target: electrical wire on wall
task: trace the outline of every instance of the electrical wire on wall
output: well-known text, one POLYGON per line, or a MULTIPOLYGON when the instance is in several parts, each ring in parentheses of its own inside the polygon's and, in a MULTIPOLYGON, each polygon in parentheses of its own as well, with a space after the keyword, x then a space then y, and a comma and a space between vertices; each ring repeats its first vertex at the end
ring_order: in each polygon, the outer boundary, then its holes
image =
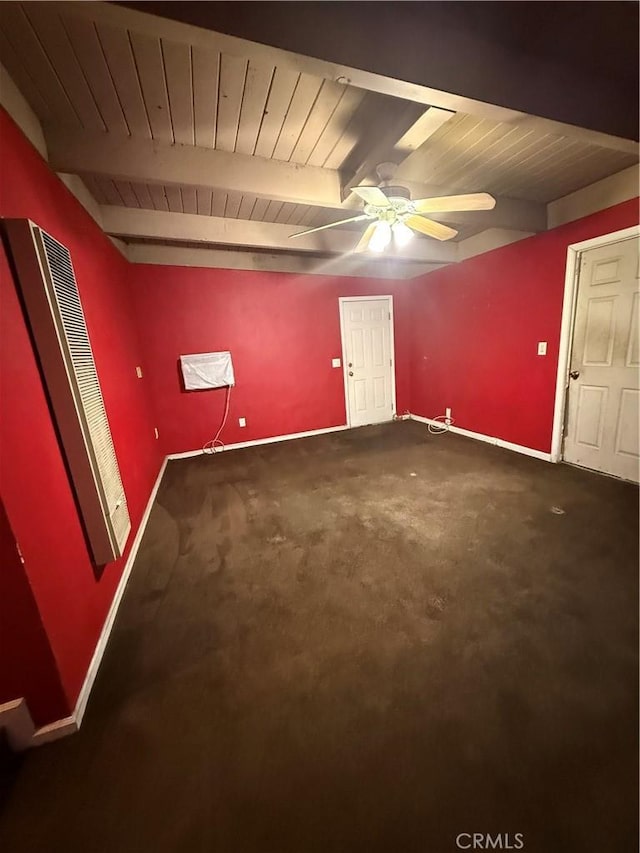
POLYGON ((431 419, 431 423, 428 423, 428 429, 429 433, 436 435, 442 434, 448 432, 450 425, 454 424, 454 419, 446 415, 441 415, 431 419))
POLYGON ((207 454, 212 454, 223 451, 225 447, 224 443, 220 440, 220 436, 226 424, 229 412, 231 385, 226 385, 226 396, 224 413, 222 421, 218 430, 214 438, 207 442, 203 446, 203 452, 207 454))

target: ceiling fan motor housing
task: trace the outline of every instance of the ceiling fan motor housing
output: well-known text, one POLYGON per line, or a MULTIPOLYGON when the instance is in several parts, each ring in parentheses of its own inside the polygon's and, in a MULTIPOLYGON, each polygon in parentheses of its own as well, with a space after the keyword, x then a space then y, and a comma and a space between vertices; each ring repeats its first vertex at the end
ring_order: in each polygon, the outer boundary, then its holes
POLYGON ((402 198, 410 201, 410 194, 409 190, 405 187, 401 186, 384 186, 379 187, 386 197, 390 199, 397 198, 402 198))
POLYGON ((374 204, 367 204, 364 209, 366 214, 374 218, 392 225, 397 222, 403 221, 414 212, 408 189, 400 186, 388 186, 379 188, 388 199, 390 203, 389 206, 381 206, 374 204))

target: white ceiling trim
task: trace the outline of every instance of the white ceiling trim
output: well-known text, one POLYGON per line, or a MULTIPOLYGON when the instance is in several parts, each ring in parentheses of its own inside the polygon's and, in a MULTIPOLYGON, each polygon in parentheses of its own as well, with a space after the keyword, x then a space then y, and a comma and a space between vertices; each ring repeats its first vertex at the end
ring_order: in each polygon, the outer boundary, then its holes
POLYGON ((607 177, 575 192, 554 201, 547 205, 548 228, 550 229, 640 196, 640 166, 635 165, 607 177))
POLYGON ((459 258, 460 261, 476 256, 527 238, 533 236, 532 232, 521 231, 513 229, 501 228, 491 228, 479 233, 459 242, 458 246, 459 258))

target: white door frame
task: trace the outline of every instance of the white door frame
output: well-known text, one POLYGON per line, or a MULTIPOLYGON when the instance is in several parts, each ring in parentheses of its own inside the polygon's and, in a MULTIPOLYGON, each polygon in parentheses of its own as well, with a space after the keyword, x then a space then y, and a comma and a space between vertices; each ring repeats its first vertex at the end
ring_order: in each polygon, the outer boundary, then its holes
POLYGON ((613 243, 636 236, 640 236, 640 224, 570 245, 567 250, 567 257, 562 314, 553 424, 551 451, 551 461, 555 463, 563 460, 563 447, 564 429, 569 378, 569 371, 576 311, 581 254, 586 250, 613 243))
POLYGON ((393 295, 369 295, 367 296, 339 297, 339 310, 342 356, 344 395, 347 427, 351 427, 351 422, 348 391, 348 370, 346 356, 346 344, 344 324, 344 314, 343 307, 345 303, 359 301, 388 300, 389 312, 390 335, 389 342, 392 362, 391 367, 391 386, 392 410, 389 420, 393 420, 397 412, 396 397, 395 364, 396 366, 394 335, 393 295))

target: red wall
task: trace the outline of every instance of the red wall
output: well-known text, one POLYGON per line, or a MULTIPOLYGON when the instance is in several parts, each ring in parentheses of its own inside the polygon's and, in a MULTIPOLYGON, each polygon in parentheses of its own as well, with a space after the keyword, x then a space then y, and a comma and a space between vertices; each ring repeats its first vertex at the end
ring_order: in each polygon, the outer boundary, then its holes
POLYGON ((232 352, 236 382, 231 394, 230 415, 221 440, 229 443, 337 426, 345 423, 343 372, 331 366, 331 359, 341 355, 338 297, 352 295, 394 294, 397 406, 400 413, 409 407, 409 343, 411 283, 324 276, 157 266, 136 267, 134 294, 139 325, 144 331, 145 357, 163 449, 167 453, 196 450, 213 437, 222 418, 225 390, 183 392, 177 363, 180 354, 225 350, 232 352), (247 419, 246 429, 237 426, 240 415, 247 419))
MULTIPOLYGON (((222 414, 225 392, 183 392, 178 367, 179 354, 222 349, 232 350, 237 383, 223 440, 229 443, 342 425, 345 421, 342 370, 331 368, 331 359, 341 355, 338 296, 394 294, 397 409, 431 417, 451 406, 458 426, 544 451, 549 451, 566 250, 566 245, 637 223, 637 202, 629 202, 569 225, 433 273, 418 282, 128 265, 4 112, 0 111, 2 146, 0 216, 30 217, 71 249, 133 523, 130 546, 164 454, 198 449, 215 434, 222 414), (538 340, 550 343, 546 359, 535 355, 538 340), (144 379, 136 379, 135 366, 143 367, 144 379), (247 418, 247 428, 238 427, 238 416, 247 418), (153 426, 160 428, 160 442, 153 439, 153 426)), ((91 565, 31 343, 5 253, 0 248, 0 364, 3 391, 0 396, 1 492, 7 516, 0 514, 0 557, 9 568, 3 575, 0 593, 11 608, 3 636, 0 701, 25 695, 39 725, 70 713, 75 703, 123 568, 123 559, 97 573, 91 565), (16 557, 16 539, 24 557, 24 566, 16 557)))
POLYGON ((36 723, 40 724, 68 715, 68 703, 63 691, 55 663, 33 594, 20 561, 14 537, 3 506, 0 502, 0 554, 2 558, 2 568, 0 572, 0 704, 28 695, 30 712, 36 723))
POLYGON ((413 287, 411 365, 411 412, 426 417, 442 416, 449 405, 457 426, 541 451, 550 452, 567 245, 634 225, 639 222, 637 198, 531 238, 430 273, 413 287), (537 356, 537 342, 548 341, 548 356, 537 356))
MULTIPOLYGON (((0 400, 0 444, 2 448, 0 487, 9 522, 24 557, 24 568, 55 662, 69 712, 74 706, 123 568, 123 559, 108 566, 98 578, 90 561, 31 343, 4 250, 0 252, 0 368, 3 385, 0 400)), ((133 524, 131 543, 159 468, 161 455, 153 434, 153 421, 145 383, 136 377, 135 366, 143 363, 140 346, 132 322, 127 263, 4 112, 0 111, 2 158, 0 181, 0 216, 31 218, 71 250, 133 524)), ((50 704, 36 700, 41 678, 34 669, 26 699, 39 707, 39 723, 60 717, 60 703, 52 694, 50 704)), ((22 597, 23 619, 31 622, 34 611, 22 597)), ((51 668, 51 662, 41 655, 42 670, 51 668)), ((3 538, 4 548, 15 551, 3 538)))

